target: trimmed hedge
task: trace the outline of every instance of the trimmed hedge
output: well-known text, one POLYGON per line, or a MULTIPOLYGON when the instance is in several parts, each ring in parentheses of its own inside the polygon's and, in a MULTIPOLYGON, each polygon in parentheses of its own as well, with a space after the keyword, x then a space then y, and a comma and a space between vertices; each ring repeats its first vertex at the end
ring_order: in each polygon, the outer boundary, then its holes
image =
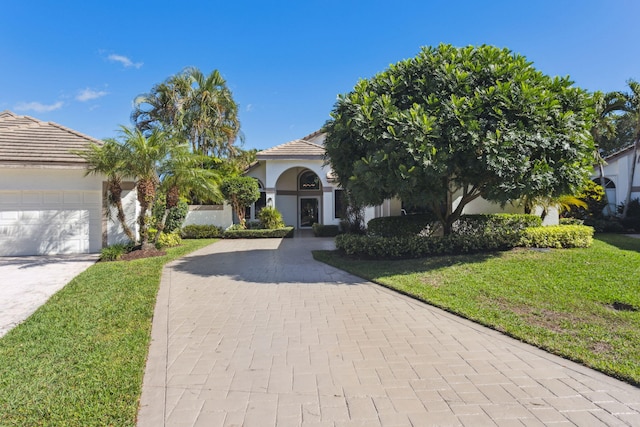
POLYGON ((213 238, 217 238, 221 237, 223 231, 221 228, 214 225, 187 225, 181 229, 180 233, 182 238, 189 239, 198 239, 213 238))
MULTIPOLYGON (((386 237, 375 235, 360 236, 354 235, 342 235, 336 237, 336 247, 349 255, 368 258, 416 258, 435 255, 458 254, 511 249, 519 244, 523 231, 529 227, 541 226, 541 219, 535 215, 513 214, 490 214, 488 215, 463 215, 452 227, 454 232, 450 235, 438 237, 415 234, 411 235, 394 235, 386 237)), ((421 224, 416 218, 412 224, 421 224)), ((382 221, 382 224, 394 223, 382 221)), ((402 230, 410 230, 409 226, 402 230)), ((393 218, 405 218, 409 216, 393 218)))
POLYGON ((366 258, 383 259, 417 258, 438 255, 471 253, 485 251, 492 251, 508 249, 512 247, 506 245, 504 240, 501 236, 479 235, 464 235, 454 234, 438 237, 418 236, 385 237, 344 234, 336 237, 336 248, 345 252, 347 255, 366 258))
POLYGON ((367 234, 371 236, 387 237, 412 236, 419 234, 437 220, 434 215, 426 214, 417 214, 415 215, 410 215, 382 217, 371 219, 367 224, 367 234))
POLYGON ((542 225, 542 221, 539 216, 528 214, 478 214, 476 215, 463 215, 453 224, 452 229, 454 233, 470 235, 476 234, 511 233, 517 233, 529 227, 538 227, 542 225))
POLYGON ((294 229, 293 227, 282 227, 284 228, 272 229, 230 229, 223 232, 222 237, 226 239, 257 238, 277 238, 292 237, 294 229))
POLYGON ((334 237, 340 234, 340 227, 337 225, 325 225, 317 223, 312 224, 312 229, 315 237, 334 237))
POLYGON ((586 248, 591 246, 593 240, 594 228, 582 225, 560 225, 558 226, 536 227, 531 227, 524 230, 521 239, 520 244, 526 247, 549 248, 586 248))

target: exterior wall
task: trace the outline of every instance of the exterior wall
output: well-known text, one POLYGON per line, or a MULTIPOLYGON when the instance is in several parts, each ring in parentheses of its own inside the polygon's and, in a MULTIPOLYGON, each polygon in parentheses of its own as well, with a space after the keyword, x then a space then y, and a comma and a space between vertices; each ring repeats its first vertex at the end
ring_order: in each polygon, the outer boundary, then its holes
MULTIPOLYGON (((136 236, 139 232, 139 226, 137 223, 137 219, 140 208, 137 202, 137 195, 133 182, 123 184, 122 202, 128 225, 136 236)), ((113 206, 109 207, 110 213, 109 218, 103 217, 103 232, 107 231, 103 236, 103 246, 111 245, 119 243, 128 243, 129 239, 126 235, 120 223, 117 218, 117 209, 113 206)), ((107 191, 105 182, 103 192, 103 202, 104 208, 107 208, 107 191)))
MULTIPOLYGON (((622 203, 626 200, 627 193, 629 186, 629 179, 631 172, 633 156, 631 149, 610 157, 606 160, 607 164, 603 166, 604 177, 610 179, 615 185, 615 189, 607 189, 607 196, 610 200, 612 212, 615 214, 616 210, 616 206, 622 203)), ((640 165, 636 165, 636 171, 632 187, 631 200, 640 198, 640 165)), ((600 170, 596 167, 593 172, 591 178, 598 181, 600 177, 600 170)))
POLYGON ((183 226, 190 225, 214 225, 225 229, 229 227, 233 224, 233 215, 231 206, 227 204, 222 205, 190 205, 189 210, 185 219, 183 226))

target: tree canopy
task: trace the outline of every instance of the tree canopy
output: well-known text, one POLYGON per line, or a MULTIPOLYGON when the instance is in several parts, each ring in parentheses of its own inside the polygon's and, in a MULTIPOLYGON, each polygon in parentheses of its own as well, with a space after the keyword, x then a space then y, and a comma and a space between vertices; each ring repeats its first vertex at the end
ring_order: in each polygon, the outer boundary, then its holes
POLYGON ((245 208, 249 206, 260 198, 259 186, 255 178, 244 176, 235 176, 225 179, 221 184, 220 189, 223 195, 232 207, 238 218, 239 223, 243 228, 245 225, 245 208))
POLYGON ((226 83, 219 71, 215 70, 208 75, 203 74, 200 70, 194 67, 190 67, 154 86, 151 91, 135 98, 132 119, 138 129, 145 132, 157 127, 165 131, 176 133, 190 143, 193 152, 216 157, 230 157, 236 154, 238 148, 234 145, 240 133, 240 123, 237 116, 238 108, 226 83))
POLYGON ((506 49, 487 46, 457 48, 443 44, 437 47, 426 47, 414 58, 402 61, 369 79, 359 81, 352 92, 339 97, 327 125, 326 151, 328 160, 343 187, 348 188, 357 201, 370 205, 380 204, 385 198, 398 197, 414 205, 429 207, 440 218, 446 233, 466 204, 479 197, 502 204, 524 197, 552 197, 571 193, 584 182, 592 165, 594 148, 589 129, 592 118, 591 98, 585 91, 574 87, 568 77, 550 77, 535 69, 527 59, 506 49))

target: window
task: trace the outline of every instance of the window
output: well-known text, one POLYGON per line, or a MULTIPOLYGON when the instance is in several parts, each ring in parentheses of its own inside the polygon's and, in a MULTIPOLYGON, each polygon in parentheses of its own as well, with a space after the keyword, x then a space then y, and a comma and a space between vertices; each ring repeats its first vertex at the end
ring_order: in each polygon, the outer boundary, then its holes
POLYGON ((299 182, 299 190, 320 190, 320 180, 318 176, 314 172, 310 171, 306 171, 300 175, 299 182))
POLYGON ((334 217, 337 218, 342 218, 344 214, 345 205, 344 196, 344 190, 340 189, 336 189, 334 193, 334 217))

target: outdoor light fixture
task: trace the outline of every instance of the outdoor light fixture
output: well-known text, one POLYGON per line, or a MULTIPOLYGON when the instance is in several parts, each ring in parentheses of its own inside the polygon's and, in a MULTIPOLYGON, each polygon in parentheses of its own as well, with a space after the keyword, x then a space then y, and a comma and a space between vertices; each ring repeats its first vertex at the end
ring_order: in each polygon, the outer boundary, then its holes
POLYGON ((267 200, 267 206, 271 208, 272 206, 273 208, 273 200, 270 196, 267 200))

